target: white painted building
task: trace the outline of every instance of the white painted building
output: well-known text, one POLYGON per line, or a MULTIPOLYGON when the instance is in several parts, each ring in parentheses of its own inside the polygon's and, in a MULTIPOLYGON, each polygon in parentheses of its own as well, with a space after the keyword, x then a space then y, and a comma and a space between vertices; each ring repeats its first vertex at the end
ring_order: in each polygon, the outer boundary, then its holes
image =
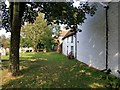
POLYGON ((119 36, 118 27, 118 8, 120 8, 120 3, 114 2, 110 2, 108 5, 109 7, 107 11, 107 17, 106 14, 106 9, 102 4, 98 3, 96 4, 98 5, 96 13, 93 17, 87 15, 87 20, 86 18, 85 23, 81 24, 83 25, 78 27, 83 31, 81 32, 77 32, 77 33, 73 35, 73 43, 71 43, 71 36, 64 38, 63 43, 63 54, 68 55, 68 54, 72 49, 73 47, 74 55, 75 57, 76 55, 76 59, 84 63, 85 63, 90 66, 100 70, 111 69, 112 71, 111 73, 118 77, 120 77, 118 71, 120 68, 119 69, 120 62, 118 58, 119 54, 118 47, 118 34, 119 36), (108 47, 108 56, 105 54, 107 53, 106 50, 108 47), (108 36, 108 43, 106 43, 107 38, 107 34, 108 36), (108 23, 108 30, 107 29, 107 24, 105 23, 108 23), (107 32, 107 30, 108 31, 108 35, 107 32), (108 20, 105 19, 107 18, 108 20))
POLYGON ((63 54, 67 55, 66 56, 72 51, 74 55, 75 58, 75 50, 76 52, 75 47, 75 40, 76 42, 75 37, 75 33, 74 32, 72 33, 69 31, 65 36, 63 39, 63 43, 62 48, 63 54))
POLYGON ((20 54, 22 52, 34 52, 34 49, 31 47, 24 47, 26 48, 22 47, 19 49, 20 54))
POLYGON ((2 47, 0 47, 0 54, 1 56, 5 56, 6 54, 6 50, 2 47))
POLYGON ((86 18, 85 23, 81 24, 83 25, 78 27, 82 30, 82 32, 78 32, 77 35, 77 59, 89 65, 90 66, 94 67, 98 69, 102 70, 106 68, 106 59, 105 61, 106 57, 105 53, 106 45, 106 20, 105 22, 106 18, 106 13, 105 15, 106 10, 101 4, 97 4, 97 10, 94 16, 93 17, 89 16, 87 16, 87 20, 86 18))
POLYGON ((111 69, 113 74, 116 75, 118 74, 120 78, 120 74, 117 73, 117 69, 118 70, 120 71, 120 61, 119 54, 120 56, 119 52, 119 48, 118 48, 120 45, 118 39, 119 41, 118 37, 120 36, 120 26, 119 28, 120 24, 118 21, 120 21, 120 15, 117 14, 120 12, 120 1, 119 3, 115 2, 117 3, 113 2, 115 3, 109 3, 108 16, 108 24, 109 28, 108 26, 109 31, 109 35, 108 39, 109 37, 108 48, 108 55, 109 53, 108 58, 108 68, 110 68, 111 69))

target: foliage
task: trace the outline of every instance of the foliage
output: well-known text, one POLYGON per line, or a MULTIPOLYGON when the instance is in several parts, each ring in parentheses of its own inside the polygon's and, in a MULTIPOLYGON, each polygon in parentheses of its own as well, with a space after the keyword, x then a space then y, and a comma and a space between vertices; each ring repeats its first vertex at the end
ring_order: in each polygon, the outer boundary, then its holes
POLYGON ((9 48, 10 43, 10 39, 5 37, 5 35, 1 35, 0 38, 0 45, 1 43, 4 48, 9 48))
POLYGON ((109 81, 106 86, 106 87, 113 88, 119 88, 120 90, 120 82, 119 78, 115 77, 108 76, 108 81, 109 81))
POLYGON ((51 27, 49 26, 47 26, 47 24, 45 20, 44 19, 44 15, 41 13, 39 13, 38 16, 33 24, 28 24, 23 26, 21 30, 21 46, 28 47, 32 47, 37 48, 37 46, 39 43, 43 44, 46 48, 50 48, 51 43, 52 35, 51 27))
POLYGON ((58 36, 60 31, 60 25, 54 24, 52 26, 53 37, 58 36))
MULTIPOLYGON (((91 5, 90 6, 88 2, 81 2, 79 7, 78 8, 73 6, 73 2, 21 2, 20 5, 20 18, 22 18, 22 20, 21 24, 24 24, 24 22, 28 22, 33 23, 36 19, 37 15, 38 17, 38 12, 41 12, 45 14, 45 19, 47 20, 48 24, 52 24, 53 23, 57 24, 61 23, 62 24, 66 24, 71 27, 71 25, 75 25, 84 23, 84 21, 86 18, 86 14, 90 14, 92 16, 94 15, 96 10, 97 10, 96 7, 97 7, 95 3, 91 5)), ((6 6, 4 2, 2 2, 1 5, 0 5, 3 12, 2 16, 6 18, 4 19, 3 20, 3 27, 7 27, 5 28, 8 29, 9 25, 7 24, 11 22, 12 24, 12 20, 13 14, 11 10, 10 12, 9 10, 9 15, 8 13, 8 9, 6 9, 6 6), (10 13, 10 18, 9 16, 10 13)), ((11 2, 10 5, 10 10, 13 8, 13 2, 11 2)))
POLYGON ((111 70, 109 68, 105 73, 106 75, 101 76, 101 79, 108 81, 106 86, 104 87, 111 88, 120 88, 120 79, 110 74, 111 72, 111 70))
MULTIPOLYGON (((108 86, 109 80, 101 79, 100 75, 101 76, 105 76, 107 75, 103 72, 100 72, 100 71, 89 67, 81 62, 74 59, 69 60, 66 56, 60 54, 55 52, 48 52, 46 53, 21 53, 20 56, 21 73, 25 73, 20 76, 13 78, 15 77, 12 77, 8 76, 6 68, 8 67, 8 61, 3 59, 7 59, 6 57, 2 58, 3 76, 2 74, 3 78, 3 89, 6 88, 45 88, 98 88, 105 89, 107 84, 108 86)), ((111 75, 111 78, 113 78, 113 82, 115 83, 117 79, 114 79, 111 75)), ((112 86, 110 86, 106 88, 110 88, 112 86)))
POLYGON ((62 24, 66 24, 71 27, 71 25, 75 25, 83 23, 86 18, 86 14, 85 16, 86 13, 92 15, 94 15, 96 10, 96 9, 95 5, 91 5, 91 7, 88 2, 85 2, 81 3, 79 7, 78 8, 74 7, 73 6, 73 2, 60 2, 62 3, 55 2, 49 3, 48 2, 40 4, 43 6, 41 10, 41 12, 45 13, 45 19, 47 19, 48 23, 49 23, 53 22, 57 24, 61 23, 62 24))
POLYGON ((1 27, 6 29, 8 32, 10 29, 10 21, 9 10, 7 8, 7 4, 6 6, 5 2, 0 2, 0 15, 2 20, 0 20, 2 22, 2 26, 1 27))
POLYGON ((0 11, 0 29, 2 26, 2 20, 1 15, 2 17, 2 11, 0 11))

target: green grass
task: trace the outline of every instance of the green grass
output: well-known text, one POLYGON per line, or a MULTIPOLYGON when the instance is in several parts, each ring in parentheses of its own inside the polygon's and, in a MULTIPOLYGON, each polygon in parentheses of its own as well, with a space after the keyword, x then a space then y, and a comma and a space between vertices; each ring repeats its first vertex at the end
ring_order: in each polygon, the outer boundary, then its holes
POLYGON ((20 68, 22 73, 23 74, 17 77, 9 77, 8 71, 6 70, 8 67, 8 56, 4 57, 2 57, 3 61, 2 64, 3 70, 3 88, 105 88, 107 85, 109 81, 101 78, 103 76, 105 76, 105 73, 101 72, 98 70, 91 68, 84 64, 74 59, 70 60, 65 56, 55 52, 49 52, 45 53, 21 53, 20 56, 20 68))

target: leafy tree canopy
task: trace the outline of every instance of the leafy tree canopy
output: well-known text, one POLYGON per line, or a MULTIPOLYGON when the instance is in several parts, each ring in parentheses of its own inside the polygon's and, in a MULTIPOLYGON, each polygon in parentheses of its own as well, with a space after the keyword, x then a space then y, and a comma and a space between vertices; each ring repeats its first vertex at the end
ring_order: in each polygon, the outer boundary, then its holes
POLYGON ((36 48, 39 43, 44 44, 44 46, 48 47, 46 48, 50 47, 52 38, 52 31, 50 26, 47 26, 47 23, 44 19, 44 14, 40 13, 39 12, 38 16, 33 24, 28 24, 23 26, 21 30, 21 46, 28 47, 32 47, 36 48))
MULTIPOLYGON (((34 19, 35 21, 37 16, 38 16, 38 12, 41 12, 45 14, 44 20, 45 19, 46 19, 48 24, 57 24, 61 23, 62 24, 67 24, 70 28, 72 24, 73 25, 82 24, 86 18, 86 14, 90 14, 91 16, 95 14, 96 9, 96 5, 95 4, 89 5, 89 3, 88 2, 84 2, 80 3, 80 6, 78 8, 73 6, 73 2, 21 2, 20 5, 20 18, 22 18, 22 20, 21 24, 24 24, 24 22, 34 23, 34 19)), ((3 16, 2 18, 3 24, 2 26, 6 28, 8 30, 10 27, 8 23, 12 23, 12 18, 13 14, 11 10, 11 12, 5 9, 6 7, 6 6, 3 1, 1 4, 1 9, 3 12, 2 16, 3 16), (10 13, 10 17, 9 15, 10 13)), ((13 7, 13 2, 10 2, 10 11, 13 7)))
POLYGON ((10 43, 10 39, 6 37, 4 36, 6 35, 1 35, 0 38, 0 45, 1 43, 4 48, 9 48, 10 43))

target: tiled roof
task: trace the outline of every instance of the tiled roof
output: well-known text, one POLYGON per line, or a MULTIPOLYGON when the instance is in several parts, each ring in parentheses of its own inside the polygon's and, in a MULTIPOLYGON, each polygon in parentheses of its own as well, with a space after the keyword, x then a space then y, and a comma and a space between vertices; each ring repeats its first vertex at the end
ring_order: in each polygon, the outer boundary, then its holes
POLYGON ((68 30, 62 30, 60 36, 60 37, 64 37, 68 32, 68 30))
POLYGON ((69 30, 63 38, 64 39, 75 34, 76 32, 77 31, 73 31, 69 30))

